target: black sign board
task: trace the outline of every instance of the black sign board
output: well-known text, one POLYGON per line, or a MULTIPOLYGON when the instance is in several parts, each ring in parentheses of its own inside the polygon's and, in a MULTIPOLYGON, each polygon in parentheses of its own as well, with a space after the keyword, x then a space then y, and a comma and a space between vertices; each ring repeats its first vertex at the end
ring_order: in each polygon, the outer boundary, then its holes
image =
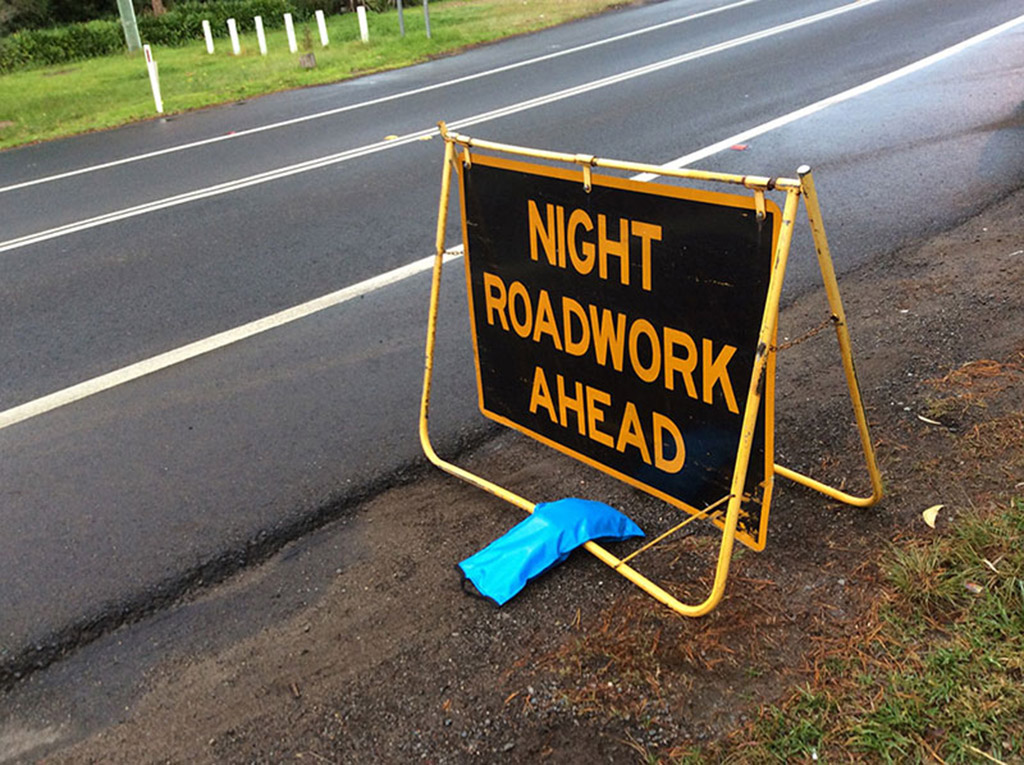
MULTIPOLYGON (((591 190, 585 188, 581 172, 474 155, 471 166, 461 166, 463 229, 481 411, 485 416, 519 430, 694 514, 727 497, 739 445, 741 425, 781 218, 778 208, 768 201, 764 220, 757 220, 754 198, 593 175, 591 190)), ((737 537, 755 550, 764 548, 772 476, 773 374, 768 373, 763 412, 754 439, 737 537)))

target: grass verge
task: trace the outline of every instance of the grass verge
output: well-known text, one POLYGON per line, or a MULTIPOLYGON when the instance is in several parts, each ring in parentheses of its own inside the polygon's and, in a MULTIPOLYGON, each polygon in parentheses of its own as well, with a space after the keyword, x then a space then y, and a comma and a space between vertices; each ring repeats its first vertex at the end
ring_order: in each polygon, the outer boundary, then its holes
POLYGON ((810 655, 810 678, 778 704, 763 707, 753 722, 714 748, 677 751, 673 761, 780 762, 1024 762, 1024 499, 1020 495, 1024 466, 1024 415, 1017 392, 1024 376, 1024 354, 1018 353, 1007 363, 985 360, 968 363, 940 378, 925 381, 938 416, 950 418, 947 482, 979 483, 981 474, 1009 480, 1011 499, 994 499, 942 517, 937 531, 911 536, 899 535, 881 555, 873 583, 874 595, 850 628, 820 634, 810 655), (959 422, 967 413, 977 413, 974 424, 959 422))
POLYGON ((764 709, 743 743, 727 747, 721 754, 729 759, 775 761, 809 760, 834 761, 936 762, 1019 761, 1024 751, 1024 499, 1017 498, 998 511, 961 518, 945 536, 896 544, 884 560, 885 587, 877 607, 858 633, 839 641, 824 641, 815 658, 815 678, 781 705, 764 709))
MULTIPOLYGON (((250 20, 240 20, 242 55, 233 57, 229 41, 218 38, 214 55, 208 54, 202 40, 182 48, 155 48, 154 57, 158 63, 165 115, 289 89, 333 82, 367 73, 406 66, 482 43, 544 28, 625 4, 618 0, 449 0, 430 6, 431 39, 426 39, 423 12, 416 6, 404 10, 406 37, 400 37, 397 13, 369 14, 370 43, 360 43, 356 15, 351 13, 328 18, 329 46, 321 47, 315 23, 297 25, 299 52, 291 55, 283 29, 267 32, 268 55, 261 56, 250 20), (313 70, 299 67, 299 54, 313 52, 318 65, 313 70)), ((145 59, 138 53, 99 58, 67 65, 18 72, 0 77, 0 149, 105 128, 155 116, 145 59)))

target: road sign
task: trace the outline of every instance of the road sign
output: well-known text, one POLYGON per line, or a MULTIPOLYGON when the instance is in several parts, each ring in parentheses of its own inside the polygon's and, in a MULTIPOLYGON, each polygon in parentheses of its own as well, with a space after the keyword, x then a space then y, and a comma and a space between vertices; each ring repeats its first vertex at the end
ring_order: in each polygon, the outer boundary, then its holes
POLYGON ((583 545, 591 554, 675 612, 692 617, 708 614, 723 598, 735 539, 755 549, 764 548, 774 475, 783 476, 848 505, 867 508, 881 499, 882 486, 854 367, 848 329, 810 168, 800 167, 797 178, 776 178, 667 167, 502 144, 450 133, 441 122, 445 159, 439 203, 420 416, 420 440, 427 458, 439 468, 532 514, 536 503, 439 456, 429 438, 429 415, 443 265, 452 253, 444 245, 453 165, 459 169, 467 282, 482 413, 687 510, 691 515, 621 558, 591 540, 583 545), (774 384, 779 301, 801 199, 815 245, 833 325, 871 486, 870 496, 856 496, 773 462, 774 384), (685 603, 634 567, 633 560, 699 518, 708 518, 723 530, 709 595, 700 603, 685 603), (744 196, 664 184, 639 184, 595 169, 660 176, 712 187, 743 187, 744 196), (782 211, 766 197, 773 191, 786 195, 782 211), (509 157, 530 157, 549 164, 527 164, 509 157))
MULTIPOLYGON (((467 270, 481 410, 487 417, 517 429, 695 514, 729 494, 747 390, 755 355, 780 222, 779 208, 769 202, 761 219, 751 197, 595 176, 588 191, 577 172, 476 154, 469 165, 459 164, 467 270)), ((757 550, 763 548, 767 519, 771 452, 763 416, 756 432, 747 484, 752 489, 743 505, 737 537, 757 550)))

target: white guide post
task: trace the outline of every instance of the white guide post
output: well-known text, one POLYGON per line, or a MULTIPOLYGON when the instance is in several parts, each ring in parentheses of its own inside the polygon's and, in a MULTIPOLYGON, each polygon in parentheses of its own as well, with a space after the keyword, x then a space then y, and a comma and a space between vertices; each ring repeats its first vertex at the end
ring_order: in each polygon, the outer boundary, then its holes
POLYGON ((238 34, 236 20, 233 18, 229 18, 227 22, 233 53, 236 57, 241 54, 240 44, 238 34))
POLYGON ((326 47, 329 43, 328 34, 323 10, 317 10, 315 13, 322 47, 326 47))
POLYGON ((153 58, 150 46, 148 44, 143 46, 152 92, 157 113, 163 113, 163 104, 161 95, 158 75, 157 64, 153 58))
POLYGON ((204 19, 202 22, 202 27, 208 54, 214 54, 214 44, 211 27, 209 20, 204 19))
POLYGON ((359 5, 357 8, 357 14, 361 40, 364 44, 369 42, 369 35, 366 10, 364 5, 359 5))
POLYGON ((283 16, 288 43, 290 52, 294 54, 298 50, 295 32, 294 25, 291 13, 285 13, 283 16))
POLYGON ((261 55, 266 56, 267 54, 267 46, 262 19, 260 15, 254 16, 254 24, 256 31, 258 44, 261 55))

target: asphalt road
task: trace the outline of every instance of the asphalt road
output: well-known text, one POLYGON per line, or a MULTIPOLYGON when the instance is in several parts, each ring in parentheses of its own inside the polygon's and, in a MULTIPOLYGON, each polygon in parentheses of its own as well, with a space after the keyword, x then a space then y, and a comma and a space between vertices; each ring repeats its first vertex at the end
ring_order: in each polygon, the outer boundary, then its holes
MULTIPOLYGON (((710 2, 670 0, 606 15, 401 71, 261 99, 0 154, 0 359, 0 528, 0 678, 8 678, 243 563, 344 509, 364 493, 399 478, 419 457, 416 422, 429 274, 422 271, 385 286, 369 281, 431 253, 442 143, 429 135, 439 118, 479 138, 656 163, 690 156, 696 167, 790 176, 801 163, 813 165, 840 274, 903 242, 952 226, 1024 182, 1024 22, 953 53, 948 49, 1024 14, 1020 1, 907 0, 710 2), (350 298, 308 316, 51 410, 35 413, 40 398, 344 288, 354 289, 350 298), (700 152, 723 141, 748 148, 700 152), (843 93, 825 108, 800 110, 843 93)), ((457 264, 446 277, 434 435, 449 454, 488 431, 475 409, 462 279, 457 264)), ((817 276, 807 236, 801 236, 793 254, 786 295, 815 288, 817 276)))

